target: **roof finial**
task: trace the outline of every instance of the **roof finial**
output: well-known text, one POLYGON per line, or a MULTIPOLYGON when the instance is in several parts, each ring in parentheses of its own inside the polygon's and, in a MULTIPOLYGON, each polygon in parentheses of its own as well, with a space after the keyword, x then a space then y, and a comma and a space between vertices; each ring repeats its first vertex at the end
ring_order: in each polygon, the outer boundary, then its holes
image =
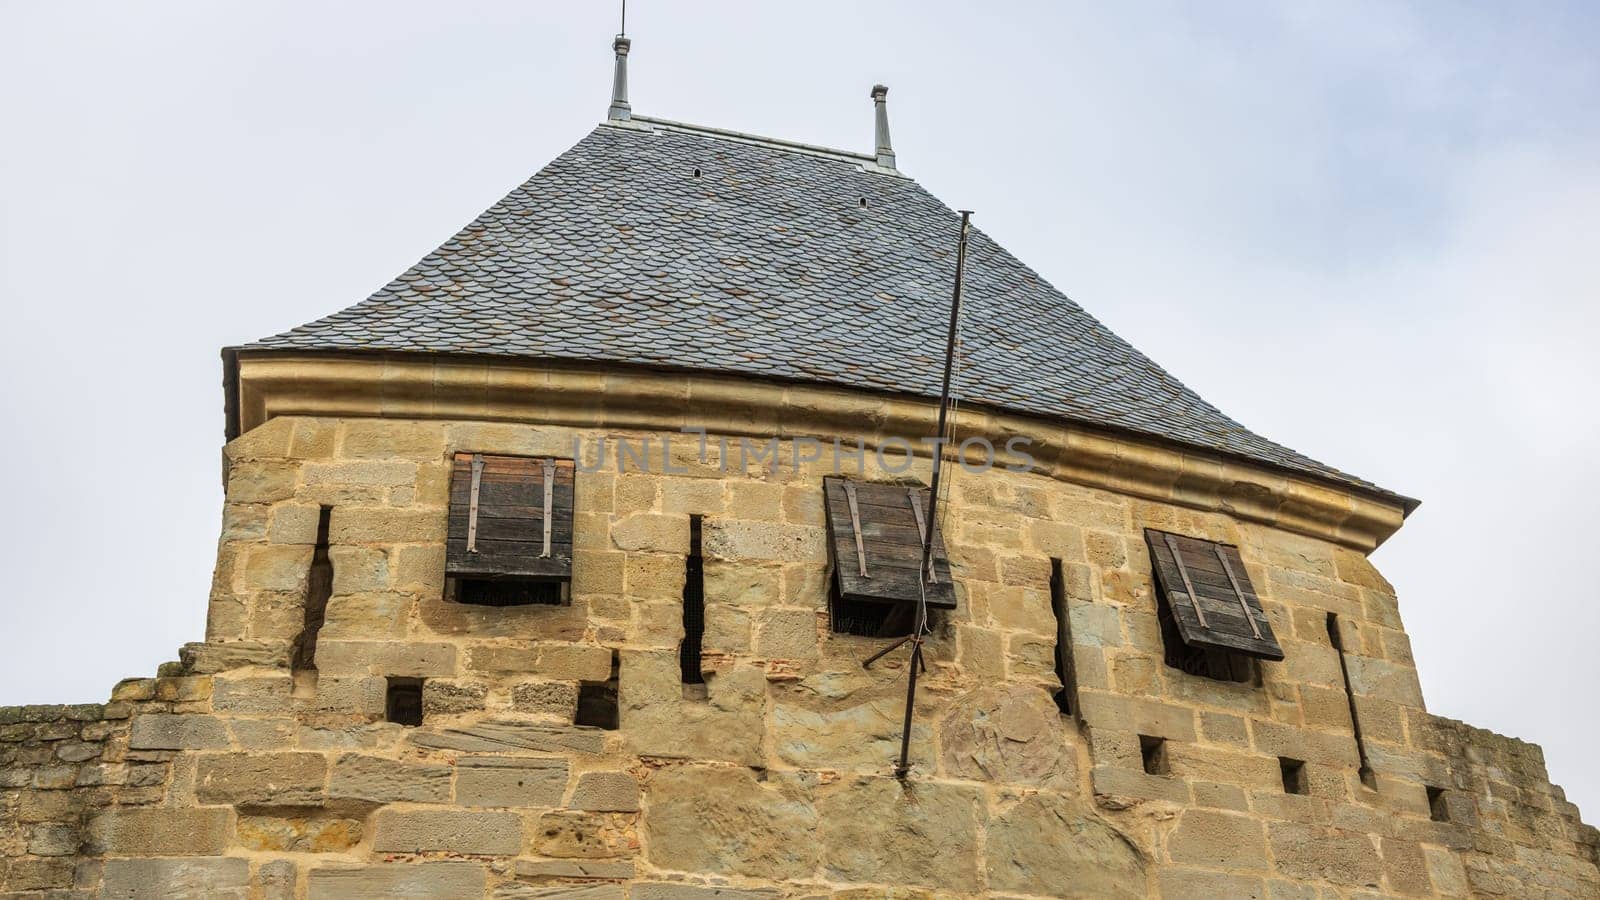
POLYGON ((631 109, 627 96, 627 56, 632 42, 625 36, 619 33, 613 43, 615 62, 612 98, 607 118, 614 121, 625 121, 631 119, 631 109))
POLYGON ((896 160, 891 142, 887 118, 886 101, 887 87, 880 84, 872 87, 871 94, 875 107, 875 156, 878 165, 892 169, 896 167, 896 160))

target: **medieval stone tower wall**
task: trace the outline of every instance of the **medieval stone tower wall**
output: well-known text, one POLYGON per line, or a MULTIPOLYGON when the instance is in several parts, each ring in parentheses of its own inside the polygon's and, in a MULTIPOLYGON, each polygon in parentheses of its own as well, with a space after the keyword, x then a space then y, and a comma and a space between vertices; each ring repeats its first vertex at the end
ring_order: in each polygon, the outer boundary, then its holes
MULTIPOLYGON (((1038 471, 955 473, 945 531, 960 603, 936 619, 912 729, 910 778, 893 778, 906 676, 904 652, 861 666, 884 641, 831 632, 823 480, 834 460, 795 463, 787 441, 772 462, 725 459, 716 434, 843 435, 875 448, 927 409, 872 395, 691 384, 679 378, 540 375, 519 413, 498 402, 492 370, 445 406, 441 386, 339 393, 331 370, 306 366, 281 382, 330 399, 322 408, 269 391, 266 368, 246 392, 245 433, 227 446, 227 493, 206 637, 155 676, 119 683, 107 705, 0 709, 0 886, 8 897, 230 897, 268 900, 410 896, 666 900, 712 898, 1063 896, 1290 897, 1600 895, 1596 833, 1548 780, 1538 748, 1428 714, 1393 590, 1367 561, 1364 501, 1168 448, 1054 426, 1037 428, 1038 471), (451 454, 572 455, 578 448, 569 606, 466 606, 443 596, 451 454), (1145 527, 1236 545, 1286 655, 1241 684, 1186 674, 1165 664, 1145 527), (705 686, 682 684, 680 650, 691 514, 703 526, 705 686), (331 588, 310 671, 295 668, 324 509, 331 588), (1372 781, 1364 782, 1329 612, 1337 615, 1372 781), (422 723, 390 722, 389 686, 420 679, 422 723), (604 706, 614 686, 618 728, 576 724, 581 695, 604 706), (1070 661, 1069 710, 1056 705, 1058 640, 1070 661), (650 448, 642 465, 615 456, 619 438, 650 448), (706 458, 682 423, 705 423, 713 435, 706 458), (1051 607, 1056 560, 1065 627, 1051 607)), ((862 479, 928 478, 928 460, 890 474, 867 452, 862 479)), ((972 427, 1003 436, 1016 424, 979 411, 972 427)))

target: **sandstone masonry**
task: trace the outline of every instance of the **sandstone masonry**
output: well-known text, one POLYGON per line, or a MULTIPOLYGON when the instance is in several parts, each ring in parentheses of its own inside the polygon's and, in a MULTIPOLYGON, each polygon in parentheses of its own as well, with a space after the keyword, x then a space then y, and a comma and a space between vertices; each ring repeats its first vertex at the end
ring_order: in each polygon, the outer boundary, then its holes
MULTIPOLYGON (((956 474, 945 528, 959 608, 937 618, 911 734, 912 776, 895 780, 906 657, 896 652, 868 671, 860 662, 884 642, 830 631, 821 462, 724 471, 675 434, 673 473, 639 471, 597 451, 607 428, 481 421, 276 415, 229 444, 227 498, 205 637, 152 677, 121 682, 104 705, 0 708, 0 897, 349 898, 397 896, 662 900, 728 898, 1600 896, 1600 838, 1549 780, 1538 748, 1427 713, 1392 588, 1351 545, 1195 501, 1183 480, 1123 492, 1058 473, 956 474), (570 606, 479 607, 444 599, 444 546, 452 452, 570 455, 575 440, 585 456, 577 480, 570 606), (1237 544, 1286 656, 1243 684, 1191 676, 1165 665, 1145 527, 1237 544), (682 605, 689 515, 704 517, 705 686, 681 684, 682 605), (311 671, 293 669, 322 509, 327 508, 332 585, 311 671), (1076 703, 1068 714, 1058 708, 1050 561, 1060 560, 1076 703), (1328 613, 1337 613, 1373 779, 1364 783, 1328 613), (576 724, 580 708, 614 675, 618 729, 576 724), (420 681, 421 725, 388 722, 392 680, 420 681), (1304 793, 1285 791, 1284 759, 1303 764, 1304 793)), ((899 476, 928 477, 926 459, 899 476)))

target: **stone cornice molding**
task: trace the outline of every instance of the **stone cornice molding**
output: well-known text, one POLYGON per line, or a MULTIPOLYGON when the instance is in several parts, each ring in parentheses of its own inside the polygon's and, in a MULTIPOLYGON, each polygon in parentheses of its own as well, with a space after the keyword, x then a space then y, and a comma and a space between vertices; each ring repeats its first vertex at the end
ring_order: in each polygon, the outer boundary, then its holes
MULTIPOLYGON (((241 434, 275 417, 288 415, 490 421, 634 431, 677 432, 688 426, 731 437, 858 438, 870 449, 890 438, 911 439, 933 433, 936 408, 925 399, 700 373, 409 355, 328 355, 239 350, 229 400, 241 434)), ((1216 512, 1370 552, 1400 528, 1408 510, 1402 497, 1370 494, 1206 452, 1066 422, 1045 420, 967 404, 960 409, 960 437, 985 436, 996 446, 998 465, 1020 461, 1002 452, 1008 437, 1026 435, 1036 470, 1062 480, 1145 499, 1216 512)))

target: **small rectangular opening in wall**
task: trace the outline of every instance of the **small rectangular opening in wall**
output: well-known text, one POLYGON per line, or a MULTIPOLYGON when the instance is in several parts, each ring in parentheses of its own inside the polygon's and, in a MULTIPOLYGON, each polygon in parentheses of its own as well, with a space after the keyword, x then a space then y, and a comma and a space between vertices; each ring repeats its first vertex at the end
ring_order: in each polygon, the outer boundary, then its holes
POLYGON ((618 686, 620 671, 620 653, 613 648, 610 677, 605 682, 580 682, 575 724, 596 727, 608 730, 615 730, 619 727, 618 686))
POLYGON ((420 726, 423 719, 422 690, 423 680, 419 678, 397 677, 389 677, 387 681, 386 704, 386 721, 409 726, 420 726))
POLYGON ((1437 822, 1450 822, 1448 804, 1446 800, 1446 789, 1432 786, 1426 786, 1428 804, 1430 809, 1430 818, 1437 822))
POLYGON ((682 597, 683 602, 682 617, 684 637, 680 645, 681 682, 686 685, 703 685, 705 681, 702 669, 703 638, 705 630, 704 572, 701 548, 702 516, 690 515, 690 548, 685 564, 685 581, 682 597))
POLYGON ((306 594, 304 600, 302 629, 293 642, 291 671, 314 671, 316 646, 319 633, 325 621, 328 602, 331 596, 333 580, 333 569, 329 552, 329 538, 331 507, 322 506, 319 513, 316 541, 308 574, 306 594))
POLYGON ((1062 686, 1052 695, 1062 715, 1072 715, 1076 699, 1076 685, 1073 664, 1072 636, 1069 609, 1067 605, 1063 565, 1061 559, 1051 558, 1050 589, 1051 610, 1056 621, 1057 631, 1054 652, 1055 672, 1062 686))
POLYGON ((1285 757, 1279 757, 1280 769, 1284 792, 1291 794, 1309 794, 1309 784, 1304 761, 1285 757))
POLYGON ((570 602, 566 583, 553 581, 503 581, 479 579, 456 579, 454 599, 461 604, 497 607, 528 606, 532 605, 563 606, 570 602))
POLYGON ((1143 768, 1147 774, 1156 775, 1168 775, 1170 770, 1167 757, 1166 742, 1164 738, 1140 735, 1139 739, 1143 768))

